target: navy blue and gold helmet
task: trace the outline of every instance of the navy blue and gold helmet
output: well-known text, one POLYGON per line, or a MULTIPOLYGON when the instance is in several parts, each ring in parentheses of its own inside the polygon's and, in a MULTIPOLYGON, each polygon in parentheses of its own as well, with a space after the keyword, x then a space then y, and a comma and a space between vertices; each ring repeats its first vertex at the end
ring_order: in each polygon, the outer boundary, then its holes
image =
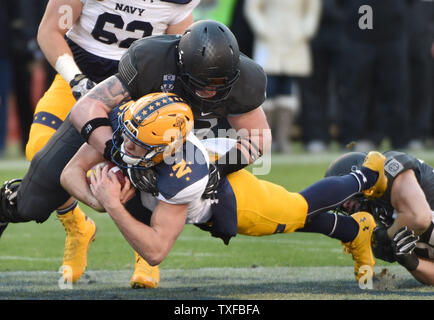
POLYGON ((182 98, 172 93, 166 93, 159 92, 146 95, 136 101, 128 102, 121 113, 118 118, 119 124, 118 128, 113 134, 112 142, 113 146, 111 153, 112 161, 122 168, 132 168, 144 169, 155 165, 163 161, 165 155, 171 155, 182 146, 193 127, 193 115, 190 107, 182 98), (142 157, 135 157, 125 152, 124 143, 125 137, 148 152, 142 157))

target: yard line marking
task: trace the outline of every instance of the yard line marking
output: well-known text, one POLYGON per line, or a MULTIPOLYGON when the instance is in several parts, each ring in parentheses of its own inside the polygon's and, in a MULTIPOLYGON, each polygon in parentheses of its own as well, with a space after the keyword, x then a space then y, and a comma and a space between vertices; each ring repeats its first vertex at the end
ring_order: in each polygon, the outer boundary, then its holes
POLYGON ((0 256, 0 260, 12 260, 31 261, 62 261, 62 259, 60 256, 59 258, 53 257, 40 258, 36 257, 32 257, 16 256, 0 256))

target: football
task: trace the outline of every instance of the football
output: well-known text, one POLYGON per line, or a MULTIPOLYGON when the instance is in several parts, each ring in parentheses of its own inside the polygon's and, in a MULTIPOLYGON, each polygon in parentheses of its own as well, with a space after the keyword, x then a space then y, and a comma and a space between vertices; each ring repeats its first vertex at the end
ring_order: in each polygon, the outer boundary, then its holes
POLYGON ((101 167, 101 168, 105 166, 106 165, 108 165, 109 170, 108 171, 109 174, 115 174, 118 179, 118 180, 122 188, 125 184, 125 176, 120 168, 111 162, 107 161, 105 161, 96 165, 89 170, 87 171, 86 176, 87 182, 90 186, 91 180, 90 178, 92 173, 95 173, 96 168, 101 167))

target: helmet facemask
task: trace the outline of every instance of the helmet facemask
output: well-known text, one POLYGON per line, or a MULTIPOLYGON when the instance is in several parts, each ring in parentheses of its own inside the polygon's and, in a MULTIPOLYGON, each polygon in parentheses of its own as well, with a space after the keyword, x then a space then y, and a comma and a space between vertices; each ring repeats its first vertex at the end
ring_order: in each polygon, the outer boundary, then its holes
POLYGON ((190 74, 186 72, 181 72, 179 79, 183 87, 189 95, 193 96, 196 100, 208 103, 217 103, 222 101, 226 99, 229 95, 231 91, 233 86, 238 79, 240 74, 238 69, 235 74, 230 80, 225 77, 217 78, 209 78, 205 81, 195 77, 190 74), (216 93, 211 96, 201 96, 200 92, 204 92, 205 91, 212 91, 216 93))

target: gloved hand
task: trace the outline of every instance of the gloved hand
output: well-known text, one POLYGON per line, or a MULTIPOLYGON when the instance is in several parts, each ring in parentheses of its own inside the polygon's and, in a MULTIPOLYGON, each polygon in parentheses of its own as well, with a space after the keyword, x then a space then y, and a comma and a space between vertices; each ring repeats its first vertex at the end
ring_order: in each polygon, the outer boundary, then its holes
POLYGON ((210 163, 209 168, 209 179, 206 187, 202 195, 203 199, 214 199, 216 195, 217 190, 220 180, 220 174, 218 170, 217 166, 212 163, 210 163))
POLYGON ((414 271, 419 264, 419 260, 416 254, 413 252, 419 237, 415 235, 413 230, 408 229, 406 225, 396 232, 392 241, 392 247, 398 263, 405 267, 408 271, 414 271))
POLYGON ((376 221, 377 225, 373 232, 372 243, 372 250, 375 257, 382 260, 389 262, 395 262, 396 258, 393 249, 391 245, 391 241, 387 234, 387 227, 377 220, 376 221))
POLYGON ((70 82, 69 84, 72 89, 72 92, 74 97, 77 101, 95 86, 96 84, 85 76, 84 74, 77 74, 70 82))
POLYGON ((127 168, 127 173, 130 180, 135 187, 137 189, 143 192, 151 193, 153 196, 157 196, 159 192, 157 186, 157 178, 155 172, 153 168, 141 169, 133 168, 127 168))

